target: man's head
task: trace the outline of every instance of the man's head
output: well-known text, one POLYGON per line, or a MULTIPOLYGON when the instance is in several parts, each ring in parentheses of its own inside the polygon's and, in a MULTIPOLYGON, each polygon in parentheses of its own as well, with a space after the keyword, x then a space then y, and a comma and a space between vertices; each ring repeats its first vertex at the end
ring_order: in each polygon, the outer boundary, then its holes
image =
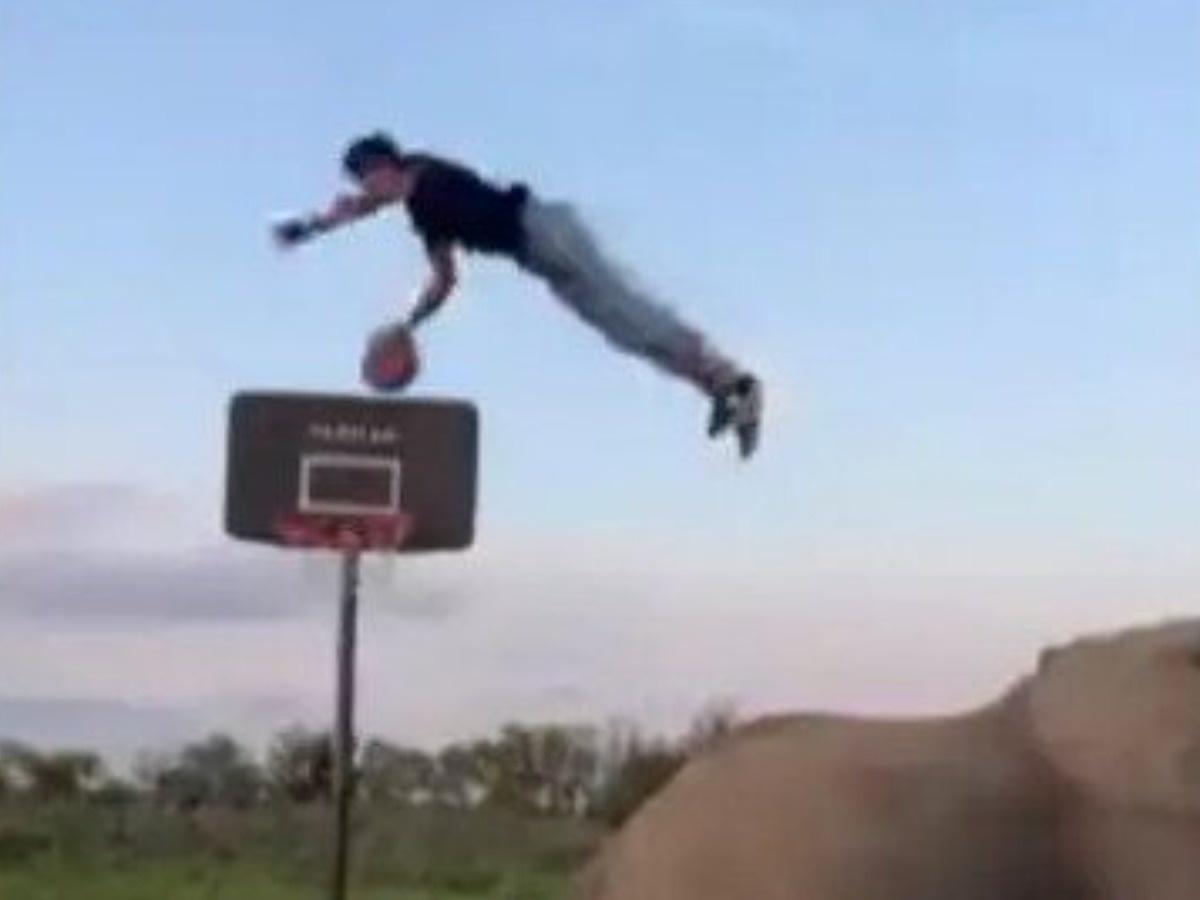
POLYGON ((390 136, 381 131, 354 139, 343 154, 342 164, 346 174, 359 183, 365 192, 373 196, 392 198, 401 195, 403 188, 403 155, 400 148, 390 136))

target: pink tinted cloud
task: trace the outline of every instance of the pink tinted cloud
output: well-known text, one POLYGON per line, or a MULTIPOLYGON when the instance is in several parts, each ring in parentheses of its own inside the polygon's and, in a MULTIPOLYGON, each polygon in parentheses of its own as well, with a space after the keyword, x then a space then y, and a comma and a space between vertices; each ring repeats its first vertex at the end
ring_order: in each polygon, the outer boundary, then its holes
POLYGON ((31 490, 0 490, 0 554, 36 550, 72 550, 87 547, 123 546, 140 543, 157 546, 171 541, 182 543, 203 530, 184 504, 169 496, 137 485, 125 483, 81 482, 56 484, 31 490))

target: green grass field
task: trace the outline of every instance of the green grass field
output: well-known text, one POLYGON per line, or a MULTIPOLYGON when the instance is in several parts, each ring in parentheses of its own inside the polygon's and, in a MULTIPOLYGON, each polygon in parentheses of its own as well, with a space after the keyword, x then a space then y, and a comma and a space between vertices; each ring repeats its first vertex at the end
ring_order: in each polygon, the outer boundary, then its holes
MULTIPOLYGON (((329 835, 325 809, 285 807, 248 812, 210 811, 187 815, 142 808, 121 813, 75 805, 53 809, 0 807, 0 900, 247 900, 317 900, 327 895, 329 835)), ((573 820, 532 819, 494 811, 363 809, 356 818, 352 897, 356 900, 448 900, 452 898, 492 900, 548 900, 565 896, 570 872, 582 862, 599 837, 595 828, 573 820)))

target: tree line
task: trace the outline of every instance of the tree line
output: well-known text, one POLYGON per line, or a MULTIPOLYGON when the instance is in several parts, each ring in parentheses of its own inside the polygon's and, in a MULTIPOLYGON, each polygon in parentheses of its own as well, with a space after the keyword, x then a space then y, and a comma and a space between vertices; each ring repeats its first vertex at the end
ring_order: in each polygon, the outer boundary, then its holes
MULTIPOLYGON (((601 728, 553 724, 541 725, 507 724, 491 737, 451 743, 432 751, 371 737, 355 747, 354 788, 360 803, 407 807, 435 806, 459 809, 494 807, 532 816, 587 817, 617 826, 692 755, 709 746, 734 726, 735 715, 727 705, 712 705, 697 716, 681 738, 649 737, 635 727, 618 723, 601 728)), ((119 778, 98 754, 85 750, 42 750, 14 741, 0 741, 0 803, 91 803, 118 807, 141 803, 181 812, 216 807, 244 810, 280 803, 305 805, 331 802, 334 781, 332 740, 330 733, 295 725, 276 733, 260 756, 228 734, 213 734, 170 751, 140 754, 129 776, 119 778)))

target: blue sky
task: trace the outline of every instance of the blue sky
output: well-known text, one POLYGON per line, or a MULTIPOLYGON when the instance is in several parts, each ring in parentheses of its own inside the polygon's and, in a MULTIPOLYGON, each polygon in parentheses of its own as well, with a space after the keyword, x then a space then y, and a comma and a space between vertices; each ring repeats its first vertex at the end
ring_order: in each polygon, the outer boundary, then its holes
POLYGON ((698 398, 610 349, 505 263, 470 261, 462 293, 426 334, 424 391, 474 397, 484 415, 483 551, 518 539, 586 557, 600 547, 637 548, 629 558, 724 560, 738 572, 1197 573, 1200 340, 1200 91, 1200 10, 1191 2, 811 2, 395 3, 38 2, 0 11, 0 493, 30 494, 68 483, 127 485, 170 495, 195 508, 200 537, 217 544, 225 399, 240 386, 352 390, 362 336, 409 297, 422 271, 402 218, 375 221, 283 258, 265 240, 272 217, 319 203, 340 187, 336 159, 348 136, 382 126, 406 143, 464 158, 491 175, 526 178, 543 194, 578 201, 617 253, 678 308, 768 378, 770 415, 761 456, 747 467, 700 437, 705 410, 698 398))

